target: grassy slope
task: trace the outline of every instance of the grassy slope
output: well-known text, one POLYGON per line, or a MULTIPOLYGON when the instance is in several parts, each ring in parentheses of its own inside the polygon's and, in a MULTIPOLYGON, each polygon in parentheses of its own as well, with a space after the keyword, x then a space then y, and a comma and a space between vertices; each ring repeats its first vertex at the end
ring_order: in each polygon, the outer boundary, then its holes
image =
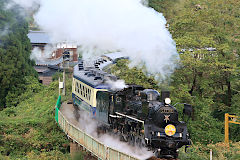
MULTIPOLYGON (((19 105, 15 108, 8 108, 0 112, 0 155, 2 154, 2 157, 0 156, 0 159, 14 159, 18 158, 23 159, 70 159, 69 155, 68 150, 69 143, 66 137, 60 129, 56 124, 54 118, 54 107, 56 103, 58 96, 58 82, 53 82, 51 85, 30 98, 24 101, 19 105)), ((69 90, 71 86, 71 83, 70 79, 67 84, 69 90)), ((63 97, 64 100, 68 99, 70 95, 68 89, 68 97, 63 97)))

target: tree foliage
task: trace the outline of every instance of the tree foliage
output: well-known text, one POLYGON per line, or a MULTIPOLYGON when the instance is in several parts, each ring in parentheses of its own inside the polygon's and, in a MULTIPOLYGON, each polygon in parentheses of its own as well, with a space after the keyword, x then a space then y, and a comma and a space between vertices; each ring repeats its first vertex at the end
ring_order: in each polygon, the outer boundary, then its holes
MULTIPOLYGON (((172 76, 172 80, 171 87, 173 92, 173 96, 179 101, 186 102, 193 104, 195 109, 195 122, 190 122, 190 128, 193 138, 204 143, 203 137, 208 138, 209 141, 217 142, 223 140, 223 122, 225 113, 236 114, 240 116, 239 107, 239 82, 239 78, 240 30, 240 12, 239 8, 240 4, 239 0, 232 0, 228 1, 220 0, 177 0, 170 2, 166 0, 150 0, 150 6, 161 12, 166 16, 169 26, 169 30, 176 42, 180 57, 180 61, 179 68, 177 68, 172 76), (197 130, 200 126, 201 130, 197 130)), ((240 131, 238 126, 231 127, 231 139, 235 141, 240 141, 240 134, 233 134, 240 131)))
POLYGON ((18 8, 17 7, 7 10, 4 4, 8 1, 4 0, 0 0, 0 30, 2 30, 0 37, 0 84, 1 88, 0 93, 0 109, 6 106, 10 106, 12 105, 16 106, 19 102, 11 103, 10 97, 17 97, 24 92, 25 76, 33 76, 37 77, 36 73, 32 66, 33 66, 34 62, 30 60, 31 46, 30 42, 27 36, 28 30, 28 25, 26 21, 22 18, 18 12, 18 8), (7 103, 6 97, 8 97, 8 103, 7 103))
POLYGON ((136 67, 129 69, 128 67, 129 61, 127 60, 119 60, 118 63, 117 63, 110 68, 112 74, 114 74, 120 78, 125 80, 125 83, 130 84, 135 84, 144 86, 146 88, 152 88, 159 89, 158 83, 155 81, 154 77, 150 76, 149 77, 141 70, 136 68, 136 67))

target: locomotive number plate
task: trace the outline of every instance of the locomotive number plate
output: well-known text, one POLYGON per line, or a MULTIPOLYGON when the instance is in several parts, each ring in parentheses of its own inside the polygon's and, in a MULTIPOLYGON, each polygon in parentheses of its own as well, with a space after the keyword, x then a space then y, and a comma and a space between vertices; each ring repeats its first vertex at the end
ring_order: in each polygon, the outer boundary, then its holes
POLYGON ((162 113, 174 113, 174 110, 170 108, 161 108, 160 111, 162 113))

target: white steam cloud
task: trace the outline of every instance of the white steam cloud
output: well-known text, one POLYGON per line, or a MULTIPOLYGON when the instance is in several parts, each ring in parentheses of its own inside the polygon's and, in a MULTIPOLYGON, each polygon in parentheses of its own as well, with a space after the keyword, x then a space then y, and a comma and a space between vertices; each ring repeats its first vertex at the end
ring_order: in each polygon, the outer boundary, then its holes
POLYGON ((118 80, 114 81, 109 79, 105 82, 108 84, 109 84, 110 88, 113 90, 121 90, 125 88, 128 88, 128 86, 126 85, 124 80, 118 80))
MULTIPOLYGON (((131 62, 132 60, 131 66, 141 66, 145 65, 147 72, 152 74, 159 73, 163 76, 169 73, 174 67, 173 59, 177 57, 176 46, 169 32, 165 27, 166 21, 162 14, 155 11, 155 10, 144 5, 146 1, 138 0, 58 0, 39 0, 40 6, 38 13, 34 17, 37 24, 44 30, 50 33, 53 42, 60 42, 65 40, 77 42, 84 50, 83 57, 91 57, 94 55, 100 55, 106 52, 113 51, 120 51, 130 57, 131 62)), ((34 4, 38 0, 33 0, 28 3, 23 0, 15 0, 19 4, 25 6, 28 4, 34 4)))
POLYGON ((51 45, 47 45, 43 48, 45 49, 42 49, 38 47, 34 47, 33 49, 30 57, 31 59, 36 61, 37 62, 44 62, 51 58, 53 53, 56 49, 56 48, 51 45))
POLYGON ((83 51, 83 58, 91 58, 110 51, 120 51, 127 56, 129 56, 131 61, 130 67, 137 66, 146 66, 146 71, 151 74, 161 73, 161 78, 172 72, 175 66, 174 62, 178 57, 175 44, 169 32, 165 27, 166 21, 162 14, 155 11, 154 9, 147 7, 147 0, 67 0, 12 0, 16 3, 26 8, 39 4, 41 5, 37 13, 34 17, 37 24, 44 30, 50 33, 52 42, 73 41, 79 45, 83 51))

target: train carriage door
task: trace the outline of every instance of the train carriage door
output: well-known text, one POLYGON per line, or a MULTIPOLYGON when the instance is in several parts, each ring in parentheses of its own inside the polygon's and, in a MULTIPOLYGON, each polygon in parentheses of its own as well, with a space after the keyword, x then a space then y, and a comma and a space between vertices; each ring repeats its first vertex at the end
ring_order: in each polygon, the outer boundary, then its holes
POLYGON ((97 102, 96 111, 96 115, 97 119, 105 123, 108 123, 109 106, 109 93, 107 92, 102 91, 98 91, 97 94, 96 98, 97 102))

